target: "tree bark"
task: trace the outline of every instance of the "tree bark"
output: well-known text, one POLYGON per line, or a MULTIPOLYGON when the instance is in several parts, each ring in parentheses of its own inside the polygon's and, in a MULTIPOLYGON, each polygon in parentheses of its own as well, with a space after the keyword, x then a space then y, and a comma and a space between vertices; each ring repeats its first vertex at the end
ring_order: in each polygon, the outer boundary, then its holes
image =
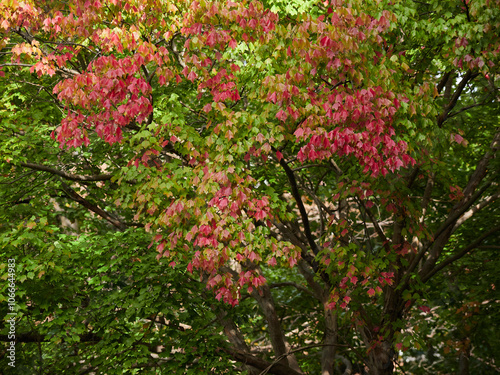
POLYGON ((252 355, 236 350, 224 349, 224 351, 230 355, 236 361, 250 365, 268 374, 281 375, 302 375, 302 372, 299 372, 279 362, 274 363, 270 363, 262 359, 252 355))
MULTIPOLYGON (((227 313, 222 312, 217 314, 217 317, 222 326, 223 326, 224 332, 229 341, 233 346, 236 349, 241 352, 250 353, 250 349, 247 345, 245 341, 243 336, 236 325, 233 320, 232 320, 227 317, 227 313)), ((257 375, 261 372, 258 369, 250 365, 244 365, 245 369, 248 370, 249 375, 257 375)))
POLYGON ((462 351, 459 356, 459 375, 469 375, 469 366, 470 352, 467 348, 467 350, 462 351))
POLYGON ((278 362, 283 365, 288 366, 297 372, 302 373, 297 361, 294 355, 286 356, 289 349, 287 346, 286 340, 276 311, 274 301, 268 284, 260 286, 259 291, 253 291, 252 295, 256 300, 261 308, 268 324, 268 328, 272 347, 277 358, 278 357, 283 356, 283 358, 278 362))
POLYGON ((338 341, 338 327, 337 314, 332 310, 327 307, 327 301, 325 301, 324 304, 325 327, 324 338, 323 342, 325 345, 322 350, 321 365, 321 375, 334 375, 335 364, 335 360, 338 341))
POLYGON ((383 341, 374 347, 370 352, 368 356, 369 375, 392 375, 394 368, 393 361, 394 353, 391 347, 391 340, 383 341))

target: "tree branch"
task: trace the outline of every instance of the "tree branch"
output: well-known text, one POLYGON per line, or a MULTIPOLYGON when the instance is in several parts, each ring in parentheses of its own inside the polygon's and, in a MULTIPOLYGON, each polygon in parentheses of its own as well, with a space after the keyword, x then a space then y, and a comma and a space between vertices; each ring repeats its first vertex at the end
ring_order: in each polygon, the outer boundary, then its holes
MULTIPOLYGON (((286 162, 283 157, 279 162, 286 174, 289 180, 293 196, 299 209, 301 217, 303 224, 305 235, 312 250, 315 255, 318 255, 319 249, 316 244, 310 228, 309 219, 301 198, 300 194, 298 190, 296 179, 294 173, 291 169, 286 162)), ((277 151, 273 146, 273 151, 276 152, 277 151)))
POLYGON ((421 276, 421 279, 424 283, 448 265, 456 261, 464 256, 473 249, 478 248, 481 243, 488 237, 495 233, 500 231, 500 226, 498 226, 493 228, 489 231, 485 233, 472 243, 454 255, 447 258, 440 263, 433 269, 421 276))
POLYGON ((464 222, 470 218, 475 214, 481 210, 486 207, 491 203, 497 200, 500 196, 500 191, 488 197, 487 197, 477 204, 472 207, 471 209, 466 212, 458 219, 453 228, 452 232, 456 231, 464 222))
MULTIPOLYGON (((51 339, 46 335, 40 334, 36 332, 32 332, 30 333, 16 333, 14 341, 23 343, 33 343, 46 342, 51 339)), ((96 342, 101 341, 101 337, 93 333, 87 333, 79 335, 80 342, 96 342)), ((0 335, 0 342, 9 342, 13 340, 8 337, 8 335, 0 335)))
POLYGON ((439 82, 437 86, 437 92, 440 94, 442 90, 445 86, 454 71, 452 70, 453 71, 446 72, 443 76, 441 80, 439 82))
POLYGON ((437 123, 440 128, 446 120, 449 116, 450 111, 454 108, 467 83, 479 75, 479 73, 474 73, 470 70, 468 70, 458 85, 454 93, 449 102, 445 107, 442 112, 438 117, 437 123))
POLYGON ((31 162, 25 163, 23 162, 18 165, 35 170, 48 172, 59 176, 66 179, 74 181, 86 182, 99 181, 104 181, 109 180, 114 176, 111 174, 102 174, 90 176, 86 176, 77 174, 72 174, 47 166, 38 164, 30 163, 31 162))
MULTIPOLYGON (((450 213, 447 220, 440 226, 438 230, 434 233, 433 238, 427 245, 421 249, 413 259, 406 272, 406 274, 402 281, 403 289, 405 288, 410 279, 412 273, 415 269, 418 264, 425 254, 435 242, 439 236, 445 232, 445 231, 450 229, 450 226, 454 226, 456 222, 460 217, 482 194, 489 186, 488 184, 470 198, 468 203, 461 207, 461 209, 455 211, 450 213)), ((437 258, 433 260, 437 262, 437 258)))
MULTIPOLYGON (((470 196, 468 200, 462 207, 458 208, 451 212, 447 219, 438 229, 433 235, 434 241, 447 229, 452 225, 456 225, 456 223, 461 216, 469 209, 476 200, 480 198, 483 193, 491 186, 491 182, 489 182, 474 194, 475 195, 470 196)), ((428 249, 432 245, 433 241, 431 241, 427 248, 428 249)))
MULTIPOLYGON (((239 350, 231 349, 223 349, 226 353, 230 355, 233 359, 237 361, 254 367, 262 371, 265 371, 270 374, 279 375, 304 375, 301 373, 296 371, 280 362, 276 362, 270 363, 260 358, 244 352, 239 350)), ((283 358, 279 358, 280 360, 283 358)))
POLYGON ((82 197, 77 193, 70 187, 65 183, 61 181, 62 186, 64 191, 68 196, 69 198, 85 207, 86 208, 100 216, 109 222, 121 231, 126 230, 126 225, 124 223, 110 215, 110 214, 103 210, 98 206, 91 203, 82 197))
POLYGON ((390 245, 387 238, 384 233, 375 217, 373 215, 371 211, 364 203, 360 198, 358 201, 361 205, 367 214, 371 221, 378 236, 387 252, 389 253, 391 250, 390 245))
POLYGON ((490 150, 486 152, 478 163, 463 192, 464 198, 458 204, 453 207, 444 223, 438 229, 434 234, 432 240, 418 252, 408 268, 404 277, 401 283, 403 290, 407 285, 411 276, 417 265, 431 247, 433 247, 432 253, 425 263, 421 272, 425 274, 433 269, 438 259, 441 250, 449 238, 457 221, 490 186, 491 182, 486 183, 482 188, 476 191, 477 187, 483 180, 487 174, 489 161, 494 157, 500 146, 500 127, 490 145, 490 150), (436 242, 439 238, 439 243, 436 242))
MULTIPOLYGON (((260 287, 258 292, 255 290, 251 292, 252 297, 255 299, 260 307, 267 322, 269 337, 275 354, 279 357, 287 353, 289 346, 286 340, 280 320, 277 314, 273 297, 268 284, 265 284, 260 287)), ((281 363, 300 373, 300 368, 296 360, 295 356, 291 356, 288 358, 285 356, 280 359, 281 363)))

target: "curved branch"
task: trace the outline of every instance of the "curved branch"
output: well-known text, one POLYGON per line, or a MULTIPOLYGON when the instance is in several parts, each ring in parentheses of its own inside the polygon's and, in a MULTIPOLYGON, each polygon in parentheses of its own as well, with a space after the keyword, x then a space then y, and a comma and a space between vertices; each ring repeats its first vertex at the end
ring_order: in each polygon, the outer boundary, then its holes
POLYGON ((479 73, 474 73, 470 70, 468 70, 458 85, 454 93, 449 102, 445 107, 443 111, 438 117, 437 123, 440 128, 449 116, 450 111, 455 107, 457 103, 459 98, 468 82, 469 82, 479 75, 479 73))
POLYGON ((57 175, 63 178, 74 181, 86 182, 99 181, 104 181, 109 180, 114 176, 111 174, 102 174, 90 176, 86 176, 77 174, 71 174, 48 166, 31 163, 25 163, 23 162, 18 165, 35 170, 48 172, 52 174, 57 175))
POLYGON ((475 201, 480 198, 483 193, 491 186, 491 182, 489 182, 474 194, 475 195, 470 196, 469 200, 460 208, 451 213, 447 219, 438 229, 433 235, 434 241, 431 241, 427 248, 429 248, 438 237, 446 230, 451 226, 455 226, 458 221, 463 214, 465 214, 475 201))
MULTIPOLYGON (((304 228, 305 235, 312 250, 315 255, 318 255, 319 250, 313 236, 310 228, 309 219, 301 198, 298 188, 296 179, 294 173, 291 168, 290 168, 283 157, 279 162, 286 174, 289 180, 293 196, 299 209, 304 228)), ((277 150, 273 147, 273 151, 276 152, 277 150)))
POLYGON ((478 248, 481 243, 488 237, 495 233, 500 231, 500 226, 498 226, 493 228, 489 231, 485 233, 472 243, 454 255, 447 258, 440 263, 433 269, 421 277, 421 278, 424 283, 427 281, 437 273, 450 264, 461 258, 473 249, 478 248))
MULTIPOLYGON (((469 208, 484 192, 492 183, 488 183, 474 195, 470 197, 469 201, 459 209, 454 212, 450 213, 447 219, 438 229, 433 235, 432 240, 418 252, 411 262, 401 283, 403 289, 406 287, 410 279, 412 273, 428 251, 435 244, 437 239, 446 231, 448 231, 447 236, 451 235, 451 230, 455 225, 457 221, 469 208)), ((437 261, 437 255, 434 256, 434 261, 437 261)), ((427 259, 426 265, 429 261, 427 259)))
MULTIPOLYGON (((245 352, 233 349, 221 349, 226 353, 231 356, 231 358, 237 361, 254 367, 266 373, 277 375, 304 375, 298 372, 287 366, 279 362, 274 363, 270 363, 258 357, 252 355, 245 352)), ((280 360, 283 358, 279 358, 280 360)))
POLYGON ((62 186, 64 191, 68 196, 69 198, 85 207, 86 208, 100 216, 121 231, 125 230, 126 224, 119 220, 115 218, 105 211, 98 206, 91 203, 82 197, 77 193, 70 187, 65 183, 61 181, 62 186))
POLYGON ((275 361, 271 364, 262 372, 258 375, 264 375, 269 373, 273 374, 276 372, 271 372, 272 368, 284 358, 295 353, 302 351, 308 350, 313 348, 322 347, 348 347, 348 345, 342 344, 311 344, 313 345, 309 345, 302 347, 301 347, 294 349, 289 350, 287 353, 282 355, 275 359, 275 361))
POLYGON ((500 191, 499 191, 494 194, 485 198, 477 204, 473 206, 460 217, 455 224, 453 228, 452 232, 455 232, 463 223, 474 215, 481 210, 497 200, 500 196, 500 191))
POLYGON ((490 181, 485 183, 483 187, 476 191, 479 185, 485 178, 488 172, 488 166, 490 161, 496 154, 500 146, 500 128, 498 128, 490 146, 490 150, 486 152, 478 163, 467 184, 463 191, 464 198, 452 208, 447 218, 434 234, 432 240, 418 252, 407 269, 406 273, 399 286, 405 289, 409 282, 413 272, 426 253, 431 249, 431 254, 422 267, 422 274, 426 274, 433 271, 442 249, 451 235, 454 227, 461 216, 467 213, 469 209, 493 183, 490 181))
POLYGON ((378 236, 387 252, 390 252, 391 250, 389 242, 378 222, 371 211, 364 203, 360 198, 358 201, 364 209, 371 221, 378 236))

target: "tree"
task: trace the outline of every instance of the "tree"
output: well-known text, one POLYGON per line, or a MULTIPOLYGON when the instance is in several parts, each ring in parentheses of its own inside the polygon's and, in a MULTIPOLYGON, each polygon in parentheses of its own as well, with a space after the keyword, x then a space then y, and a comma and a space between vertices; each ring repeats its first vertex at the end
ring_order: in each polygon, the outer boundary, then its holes
MULTIPOLYGON (((74 307, 86 311, 89 298, 109 307, 103 310, 119 322, 120 328, 85 321, 65 340, 89 351, 83 366, 77 360, 65 365, 67 370, 108 372, 106 361, 115 353, 129 353, 144 341, 146 349, 128 358, 125 367, 132 372, 141 364, 179 369, 179 360, 150 362, 152 344, 165 339, 160 333, 169 327, 161 302, 142 306, 129 316, 114 312, 111 301, 122 291, 130 292, 129 303, 142 299, 148 284, 171 285, 185 302, 167 302, 177 318, 210 343, 196 365, 211 371, 241 371, 226 358, 245 364, 250 373, 298 374, 307 372, 328 375, 353 366, 373 374, 393 374, 398 352, 425 349, 427 338, 414 332, 419 314, 449 314, 452 307, 432 293, 436 287, 446 296, 454 293, 433 280, 463 279, 456 270, 462 267, 489 278, 494 275, 467 264, 475 261, 497 265, 498 219, 498 95, 499 9, 494 1, 418 2, 407 1, 255 2, 113 1, 9 2, 2 5, 4 97, 2 107, 3 193, 9 206, 3 215, 18 224, 2 227, 5 254, 15 254, 17 245, 29 246, 18 273, 38 272, 39 283, 23 283, 27 296, 18 317, 26 323, 33 305, 38 314, 53 314, 60 301, 45 305, 28 292, 46 289, 47 257, 60 269, 70 264, 61 250, 50 256, 52 237, 83 255, 85 242, 94 243, 100 264, 87 259, 82 270, 67 273, 78 280, 87 297, 76 300, 74 307), (116 348, 112 339, 99 340, 110 356, 77 344, 84 336, 123 331, 131 335, 116 348), (150 277, 137 261, 125 272, 108 254, 115 251, 119 259, 129 259, 134 250, 148 259, 148 267, 164 270, 150 277), (227 307, 225 312, 189 275, 194 274, 227 307), (153 263, 143 247, 147 237, 156 248, 158 263, 153 263), (227 343, 212 334, 214 325, 225 333, 227 343), (86 268, 93 271, 96 287, 87 280, 86 268), (199 309, 205 312, 198 318, 188 314, 199 309), (254 329, 265 326, 264 340, 254 329), (149 319, 149 330, 137 323, 149 319)), ((495 299, 486 297, 495 280, 460 296, 462 312, 479 304, 491 309, 495 299)), ((464 375, 472 362, 470 322, 464 319, 458 364, 464 375)), ((58 327, 69 315, 58 313, 59 320, 39 320, 32 328, 32 341, 42 343, 51 326, 58 327)), ((480 360, 490 362, 495 345, 478 340, 480 360)), ((442 328, 440 320, 429 315, 429 326, 442 328)), ((190 348, 179 338, 182 357, 190 348)), ((489 364, 473 364, 482 372, 489 364)), ((444 351, 443 341, 431 344, 444 351)), ((178 352, 161 350, 166 357, 178 352)), ((76 297, 78 288, 66 291, 76 297)))

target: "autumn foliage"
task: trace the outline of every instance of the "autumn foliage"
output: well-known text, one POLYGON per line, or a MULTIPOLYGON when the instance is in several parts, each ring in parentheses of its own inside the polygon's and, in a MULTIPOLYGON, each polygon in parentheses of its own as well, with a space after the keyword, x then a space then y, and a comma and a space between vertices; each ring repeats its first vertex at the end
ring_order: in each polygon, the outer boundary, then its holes
POLYGON ((456 5, 429 4, 428 19, 425 3, 397 1, 327 1, 311 4, 309 13, 289 12, 272 5, 279 2, 237 1, 58 1, 26 2, 8 0, 0 5, 1 46, 11 57, 1 65, 5 79, 17 69, 28 69, 33 82, 38 82, 62 111, 62 119, 51 135, 63 150, 83 149, 91 152, 102 139, 116 155, 120 168, 113 171, 113 184, 134 186, 133 191, 115 199, 114 206, 134 209, 134 223, 141 223, 151 235, 151 249, 175 268, 182 262, 215 293, 216 298, 234 306, 250 295, 258 301, 268 322, 274 354, 285 357, 283 373, 302 373, 289 351, 272 307, 266 273, 278 268, 297 270, 324 311, 326 330, 322 374, 331 374, 339 340, 336 320, 341 315, 345 326, 359 333, 370 374, 392 373, 396 349, 408 349, 402 318, 416 305, 424 312, 429 312, 420 293, 429 279, 497 233, 497 227, 485 228, 467 251, 448 249, 450 238, 467 219, 495 201, 497 186, 488 166, 498 149, 498 133, 491 127, 484 131, 487 139, 469 165, 472 173, 448 181, 446 170, 454 170, 439 160, 449 156, 441 147, 455 150, 468 144, 462 125, 449 120, 475 106, 463 98, 470 84, 486 92, 483 104, 498 103, 499 4, 492 1, 455 1, 456 5), (439 207, 440 217, 431 212, 435 184, 448 191, 450 200, 439 207), (120 161, 119 156, 125 146, 133 150, 133 157, 120 161), (449 26, 438 23, 441 13, 449 26), (438 30, 433 37, 428 28, 438 30))

